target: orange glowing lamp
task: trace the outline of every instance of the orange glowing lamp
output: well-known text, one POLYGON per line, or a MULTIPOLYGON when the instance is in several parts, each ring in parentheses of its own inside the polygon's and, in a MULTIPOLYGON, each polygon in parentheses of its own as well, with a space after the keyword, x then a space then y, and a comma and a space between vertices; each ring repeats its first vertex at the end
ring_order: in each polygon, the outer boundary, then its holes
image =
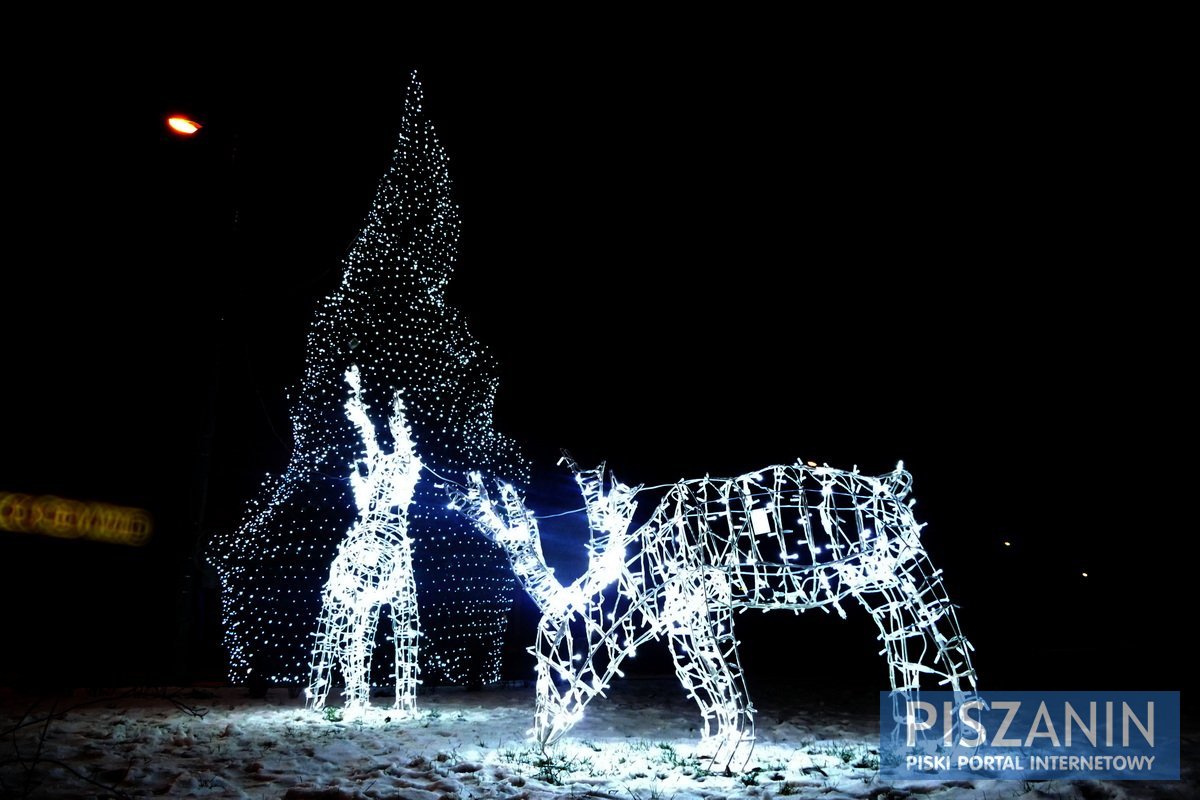
POLYGON ((189 137, 199 131, 202 125, 194 120, 181 116, 172 116, 167 119, 167 125, 175 132, 189 137))

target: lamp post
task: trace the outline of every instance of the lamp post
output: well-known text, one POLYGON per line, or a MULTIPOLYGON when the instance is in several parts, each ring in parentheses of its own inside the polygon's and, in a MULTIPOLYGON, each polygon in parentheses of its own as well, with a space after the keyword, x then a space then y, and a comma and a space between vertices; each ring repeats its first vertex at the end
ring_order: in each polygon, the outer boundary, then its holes
MULTIPOLYGON (((209 377, 206 383, 203 425, 198 439, 194 474, 189 506, 190 542, 182 556, 182 570, 178 601, 174 670, 179 678, 189 678, 194 671, 199 642, 208 628, 203 623, 217 613, 215 578, 210 567, 206 568, 203 553, 208 538, 205 526, 209 489, 213 441, 215 437, 217 421, 217 401, 221 375, 224 340, 222 308, 205 308, 205 323, 211 327, 206 340, 210 349, 209 377), (199 635, 195 631, 197 620, 203 625, 199 635)), ((227 138, 228 150, 229 187, 227 191, 230 208, 228 257, 233 258, 237 249, 234 239, 238 230, 238 216, 236 194, 233 178, 237 155, 237 135, 231 128, 227 138)), ((198 144, 217 138, 210 135, 196 136, 203 131, 220 132, 220 127, 210 128, 188 115, 173 114, 165 118, 166 127, 179 139, 194 141, 198 144)))

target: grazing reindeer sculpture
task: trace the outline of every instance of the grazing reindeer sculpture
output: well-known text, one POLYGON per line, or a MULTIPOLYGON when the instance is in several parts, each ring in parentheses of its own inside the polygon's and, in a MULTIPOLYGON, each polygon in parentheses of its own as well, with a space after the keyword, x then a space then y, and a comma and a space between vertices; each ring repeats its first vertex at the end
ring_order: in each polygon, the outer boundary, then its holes
POLYGON ((423 466, 415 451, 399 393, 395 396, 389 424, 394 450, 389 454, 380 449, 364 402, 358 370, 353 366, 346 375, 352 393, 346 404, 347 417, 359 428, 367 455, 353 466, 350 477, 359 516, 337 550, 323 594, 312 664, 312 680, 307 692, 310 706, 318 711, 325 703, 335 665, 340 666, 344 681, 345 714, 351 717, 360 716, 370 704, 370 663, 382 606, 388 605, 395 644, 395 708, 403 713, 414 711, 418 673, 419 620, 411 547, 407 529, 407 513, 423 466))
POLYGON ((700 751, 728 770, 736 757, 744 765, 753 745, 753 719, 733 630, 733 612, 748 609, 834 609, 845 618, 841 603, 851 597, 867 609, 880 628, 894 693, 917 692, 923 675, 963 696, 976 690, 969 643, 962 634, 941 578, 922 546, 907 496, 912 480, 901 464, 881 477, 814 465, 775 466, 736 478, 685 480, 673 485, 642 527, 630 531, 637 491, 610 477, 606 491, 604 467, 582 472, 567 458, 583 494, 591 534, 587 572, 564 588, 542 558, 538 522, 511 485, 499 483, 499 507, 489 498, 479 473, 471 473, 466 489, 451 489, 452 502, 505 550, 517 576, 542 612, 534 654, 537 660, 537 705, 533 733, 544 747, 556 741, 579 720, 586 705, 609 686, 623 659, 649 640, 667 636, 679 681, 699 706, 704 725, 700 751), (615 581, 618 590, 606 597, 603 591, 615 581))

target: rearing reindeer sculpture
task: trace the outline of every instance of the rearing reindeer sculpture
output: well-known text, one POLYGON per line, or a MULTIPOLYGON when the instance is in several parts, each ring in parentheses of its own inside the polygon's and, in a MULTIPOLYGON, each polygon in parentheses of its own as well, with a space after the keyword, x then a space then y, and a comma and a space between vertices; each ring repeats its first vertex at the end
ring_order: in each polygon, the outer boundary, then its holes
POLYGON ((591 533, 588 571, 573 584, 564 588, 543 559, 537 521, 511 486, 500 483, 498 511, 475 472, 465 490, 451 489, 453 502, 505 550, 519 579, 542 611, 537 644, 537 708, 533 733, 544 746, 554 742, 579 720, 588 701, 605 691, 624 659, 648 640, 667 636, 679 680, 699 706, 704 723, 701 750, 726 769, 737 758, 748 759, 753 742, 753 716, 734 639, 733 612, 752 608, 801 610, 832 607, 844 618, 843 602, 851 598, 865 606, 880 628, 894 692, 918 691, 923 675, 955 693, 975 692, 975 675, 969 658, 970 644, 962 634, 941 578, 919 541, 920 526, 904 500, 912 482, 902 463, 883 477, 797 463, 732 478, 681 481, 670 488, 644 526, 630 532, 637 491, 611 478, 606 492, 603 467, 583 472, 571 464, 583 494, 591 533), (618 590, 606 597, 603 591, 615 582, 618 590))

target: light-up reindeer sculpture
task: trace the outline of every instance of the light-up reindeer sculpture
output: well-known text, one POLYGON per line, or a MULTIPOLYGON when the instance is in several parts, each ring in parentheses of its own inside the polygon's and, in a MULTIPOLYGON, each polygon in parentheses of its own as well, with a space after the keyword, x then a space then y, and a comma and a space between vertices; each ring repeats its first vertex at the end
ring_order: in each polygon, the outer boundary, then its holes
POLYGON ((537 643, 537 707, 533 734, 544 747, 556 741, 579 720, 586 705, 620 674, 620 663, 646 641, 667 636, 678 678, 704 718, 701 752, 726 769, 739 760, 743 766, 753 745, 753 714, 742 673, 733 626, 733 612, 749 609, 835 610, 844 618, 843 602, 851 598, 863 605, 879 625, 896 698, 918 692, 924 675, 929 688, 950 689, 965 699, 976 690, 969 643, 961 632, 939 570, 935 570, 919 540, 920 529, 905 498, 912 482, 902 465, 881 477, 798 463, 727 479, 685 480, 672 485, 644 525, 631 533, 635 490, 611 478, 606 492, 603 468, 583 472, 571 464, 582 491, 592 534, 587 572, 570 587, 562 587, 542 557, 537 521, 511 486, 499 484, 499 511, 475 472, 464 490, 451 490, 452 502, 506 551, 517 576, 543 612, 537 643), (616 592, 604 594, 615 581, 616 592))
POLYGON ((312 664, 312 679, 307 691, 310 708, 322 709, 329 691, 334 667, 340 667, 344 681, 344 714, 350 718, 361 715, 370 704, 370 663, 382 607, 388 605, 395 648, 395 708, 403 714, 414 711, 418 673, 419 618, 410 539, 407 530, 407 513, 423 466, 415 451, 400 395, 395 396, 389 422, 394 451, 387 453, 380 448, 364 402, 358 370, 354 366, 345 375, 352 391, 345 412, 361 433, 366 455, 353 466, 350 477, 359 516, 337 550, 323 594, 312 664))

